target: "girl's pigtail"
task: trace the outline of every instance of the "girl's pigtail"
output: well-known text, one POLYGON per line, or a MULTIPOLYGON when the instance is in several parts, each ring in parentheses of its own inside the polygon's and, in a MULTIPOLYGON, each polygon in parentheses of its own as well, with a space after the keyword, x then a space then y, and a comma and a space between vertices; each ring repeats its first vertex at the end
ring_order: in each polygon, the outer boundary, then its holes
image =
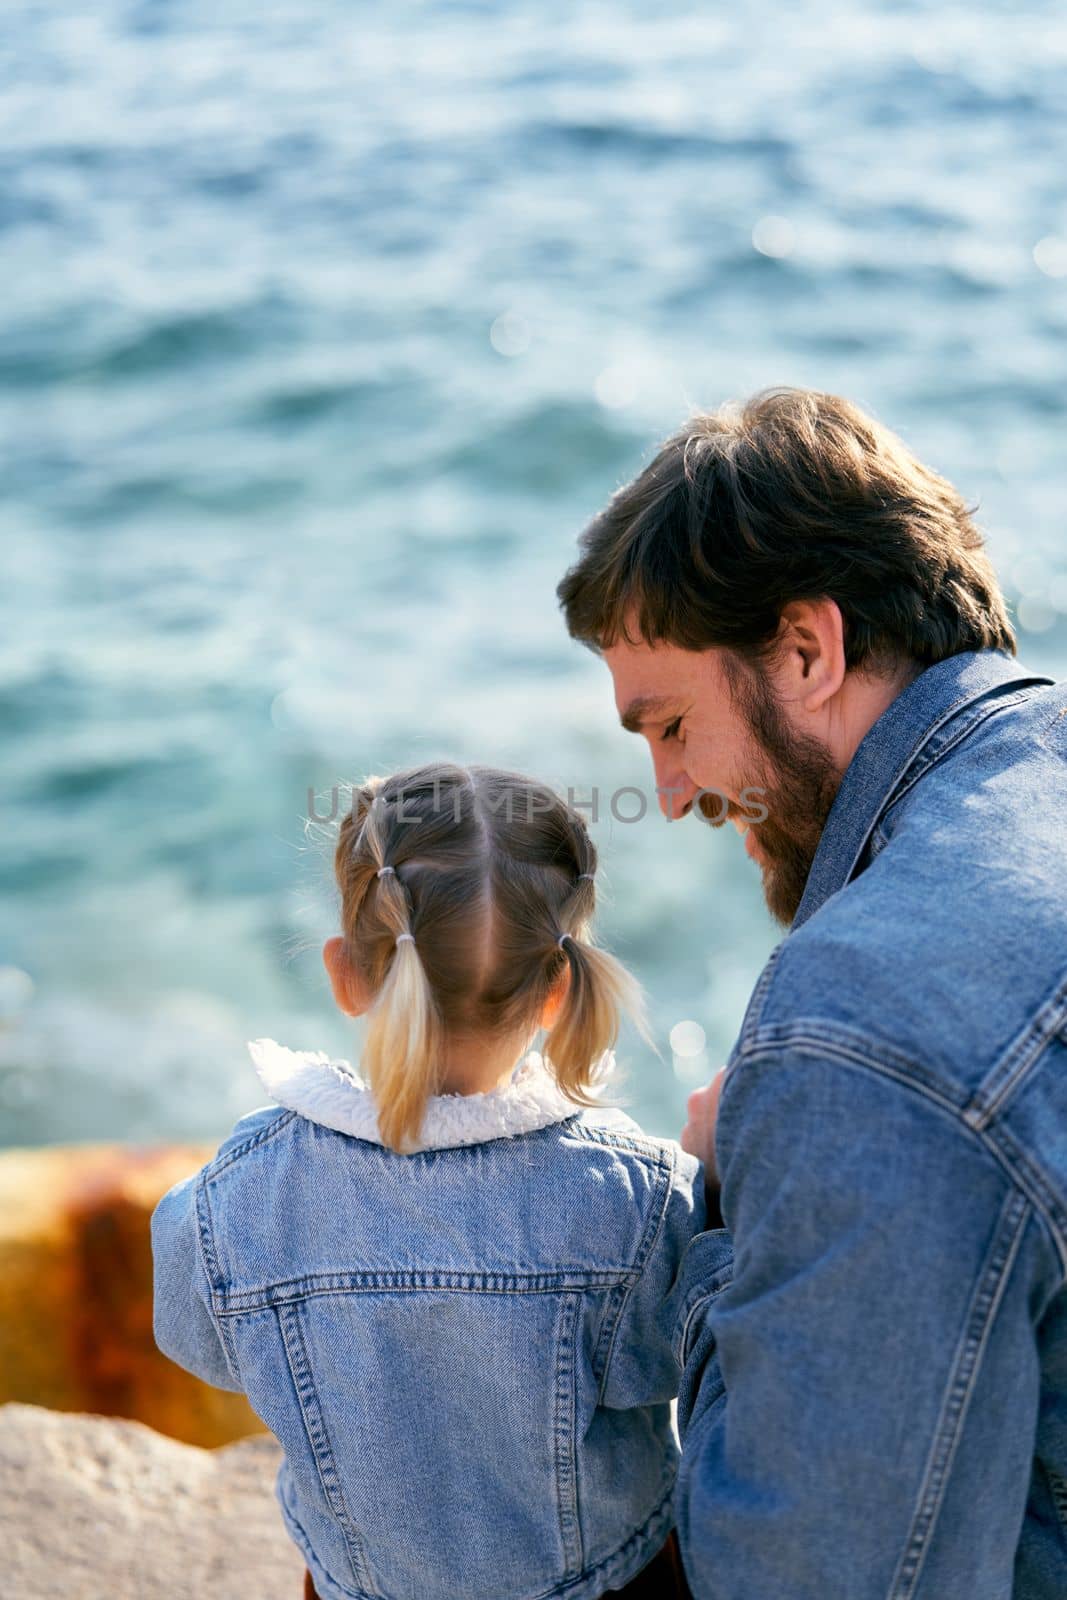
POLYGON ((640 984, 622 963, 606 951, 567 934, 561 946, 569 966, 569 984, 559 1012, 545 1042, 544 1054, 563 1092, 579 1105, 596 1104, 591 1088, 601 1056, 616 1044, 623 1013, 630 1016, 642 1037, 655 1049, 647 1020, 644 996, 640 984))
POLYGON ((366 1071, 378 1110, 379 1130, 384 1143, 399 1152, 417 1137, 429 1097, 437 1090, 441 1032, 437 1010, 415 941, 409 936, 399 941, 371 1011, 360 1063, 366 1071))
POLYGON ((361 1056, 378 1111, 379 1132, 385 1145, 400 1153, 418 1136, 428 1099, 438 1088, 443 1032, 440 1016, 411 928, 407 892, 392 866, 378 870, 378 908, 381 919, 397 940, 385 976, 368 1016, 368 1025, 361 1056))
POLYGON ((363 905, 374 879, 375 871, 372 861, 360 848, 367 819, 383 781, 379 776, 370 777, 359 789, 353 790, 351 805, 339 824, 334 860, 335 874, 342 896, 342 924, 346 936, 350 937, 356 928, 363 905))

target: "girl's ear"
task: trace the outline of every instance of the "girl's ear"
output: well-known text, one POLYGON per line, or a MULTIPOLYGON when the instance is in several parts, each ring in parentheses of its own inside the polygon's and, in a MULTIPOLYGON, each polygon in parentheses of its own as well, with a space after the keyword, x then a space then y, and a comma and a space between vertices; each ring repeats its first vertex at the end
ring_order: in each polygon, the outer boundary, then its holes
POLYGON ((341 1011, 350 1016, 358 1016, 367 1010, 368 1001, 346 955, 343 938, 336 936, 326 941, 323 948, 323 959, 331 984, 336 1004, 341 1011))
POLYGON ((569 989, 571 974, 569 964, 552 990, 542 1009, 540 1021, 540 1026, 549 1029, 554 1025, 569 989))

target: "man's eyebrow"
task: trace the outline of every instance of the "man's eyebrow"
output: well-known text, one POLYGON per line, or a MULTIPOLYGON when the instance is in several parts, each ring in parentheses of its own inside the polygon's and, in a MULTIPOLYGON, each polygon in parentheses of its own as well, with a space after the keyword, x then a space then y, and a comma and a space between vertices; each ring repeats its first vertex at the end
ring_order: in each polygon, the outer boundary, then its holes
POLYGON ((674 696, 644 696, 633 699, 619 717, 624 730, 633 733, 640 733, 643 720, 664 712, 674 704, 674 696))

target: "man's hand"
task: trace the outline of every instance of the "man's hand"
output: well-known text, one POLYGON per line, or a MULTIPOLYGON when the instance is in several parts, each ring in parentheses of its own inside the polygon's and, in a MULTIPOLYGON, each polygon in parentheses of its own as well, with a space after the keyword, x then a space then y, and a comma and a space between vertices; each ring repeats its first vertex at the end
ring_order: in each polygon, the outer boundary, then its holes
POLYGON ((707 1087, 695 1091, 688 1097, 687 1106, 688 1120, 679 1140, 683 1149, 703 1162, 708 1211, 708 1228, 723 1227, 719 1205, 719 1179, 715 1158, 715 1132, 725 1066, 718 1071, 707 1087))
POLYGON ((719 1103, 725 1067, 719 1069, 707 1087, 694 1091, 688 1098, 687 1105, 688 1121, 679 1139, 683 1148, 703 1162, 707 1181, 719 1183, 715 1161, 715 1133, 719 1103))

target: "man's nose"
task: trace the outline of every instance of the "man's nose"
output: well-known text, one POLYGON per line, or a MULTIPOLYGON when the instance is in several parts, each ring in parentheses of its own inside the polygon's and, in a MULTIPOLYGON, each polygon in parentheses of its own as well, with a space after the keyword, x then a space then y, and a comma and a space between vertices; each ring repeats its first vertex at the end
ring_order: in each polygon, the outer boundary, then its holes
POLYGON ((661 812, 669 820, 679 820, 688 814, 699 787, 676 763, 654 758, 654 765, 657 796, 661 812))

